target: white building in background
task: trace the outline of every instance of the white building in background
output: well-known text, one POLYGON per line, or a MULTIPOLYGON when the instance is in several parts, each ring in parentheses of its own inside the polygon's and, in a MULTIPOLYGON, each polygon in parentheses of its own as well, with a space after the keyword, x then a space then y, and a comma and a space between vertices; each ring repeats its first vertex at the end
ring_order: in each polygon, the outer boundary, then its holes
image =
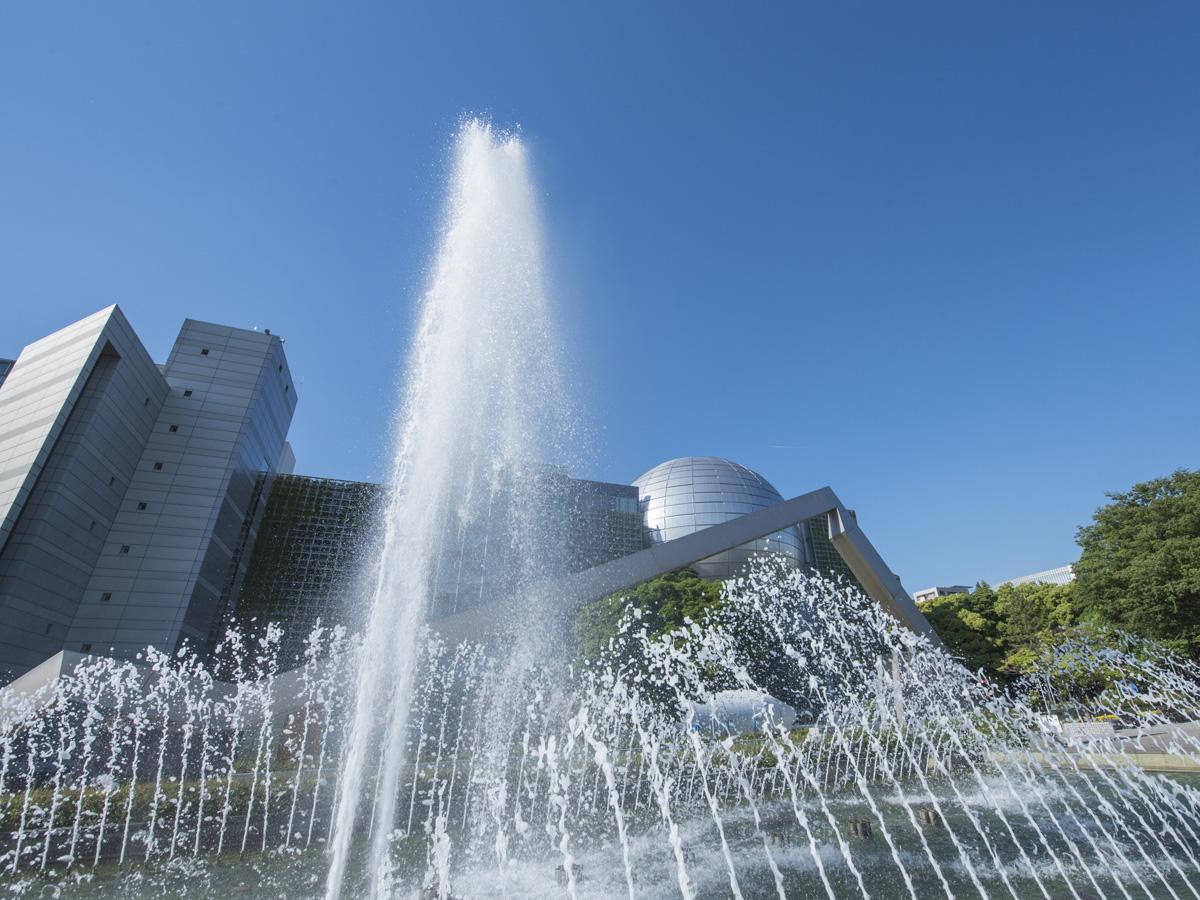
MULTIPOLYGON (((1061 585, 1075 581, 1073 564, 1059 567, 1009 579, 996 583, 997 587, 1003 584, 1019 585, 1036 583, 1061 585)), ((914 592, 913 598, 916 603, 921 604, 939 597, 972 592, 973 588, 965 585, 931 587, 914 592)))
POLYGON ((1016 585, 1035 583, 1054 584, 1063 585, 1074 581, 1075 577, 1072 564, 1071 564, 1006 580, 1000 583, 1016 585))
POLYGON ((950 586, 937 586, 928 588, 914 592, 913 597, 916 603, 920 604, 941 597, 956 594, 962 594, 971 592, 972 587, 964 585, 952 585, 950 586))

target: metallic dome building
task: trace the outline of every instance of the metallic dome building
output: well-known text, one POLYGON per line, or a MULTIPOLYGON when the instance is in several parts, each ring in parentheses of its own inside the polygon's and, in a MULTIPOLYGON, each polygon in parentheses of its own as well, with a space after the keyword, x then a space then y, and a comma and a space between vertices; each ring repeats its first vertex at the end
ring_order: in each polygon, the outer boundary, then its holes
MULTIPOLYGON (((671 540, 782 502, 780 493, 759 474, 733 461, 719 457, 693 456, 670 460, 652 468, 633 482, 638 489, 647 545, 671 540)), ((796 525, 764 538, 702 560, 694 566, 702 578, 727 579, 737 575, 754 554, 768 552, 776 553, 796 566, 813 565, 803 525, 796 525)))

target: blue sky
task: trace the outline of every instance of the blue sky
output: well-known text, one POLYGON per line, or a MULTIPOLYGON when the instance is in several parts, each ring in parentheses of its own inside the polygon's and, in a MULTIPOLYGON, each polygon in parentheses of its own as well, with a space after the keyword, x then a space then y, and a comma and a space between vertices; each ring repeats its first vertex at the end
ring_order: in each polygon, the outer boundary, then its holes
POLYGON ((450 134, 466 111, 521 129, 532 147, 544 198, 566 345, 595 436, 584 475, 626 482, 666 457, 723 454, 759 470, 787 496, 832 484, 907 586, 1000 579, 1073 560, 1075 530, 1111 490, 1197 463, 1200 293, 1200 7, 1190 3, 836 4, 32 4, 0 7, 0 355, 116 300, 160 359, 185 315, 283 333, 301 398, 292 433, 301 472, 350 478, 378 478, 400 360, 432 247, 450 134))

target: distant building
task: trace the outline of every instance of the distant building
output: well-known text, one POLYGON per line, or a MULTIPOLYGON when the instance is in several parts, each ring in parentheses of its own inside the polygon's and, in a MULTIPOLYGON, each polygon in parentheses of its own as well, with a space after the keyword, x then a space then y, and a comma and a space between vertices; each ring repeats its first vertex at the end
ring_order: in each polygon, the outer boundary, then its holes
POLYGON ((1061 585, 1075 581, 1073 565, 1067 565, 1007 580, 1000 583, 1016 585, 1036 583, 1056 584, 1061 585))
POLYGON ((174 650, 185 642, 203 648, 228 613, 245 572, 269 480, 282 453, 297 398, 280 337, 186 319, 165 364, 156 366, 118 306, 111 306, 23 348, 0 388, 0 682, 8 681, 61 650, 131 656, 149 645, 174 650))
POLYGON ((937 586, 915 591, 913 595, 914 601, 919 604, 941 597, 950 595, 968 593, 972 591, 971 586, 961 585, 954 585, 950 586, 937 586))
MULTIPOLYGON (((1034 583, 1065 584, 1072 582, 1075 578, 1072 565, 1068 565, 1007 580, 998 584, 1008 584, 1017 585, 1034 583)), ((931 587, 914 592, 913 597, 916 602, 920 604, 939 597, 962 593, 970 593, 974 588, 964 585, 931 587)))

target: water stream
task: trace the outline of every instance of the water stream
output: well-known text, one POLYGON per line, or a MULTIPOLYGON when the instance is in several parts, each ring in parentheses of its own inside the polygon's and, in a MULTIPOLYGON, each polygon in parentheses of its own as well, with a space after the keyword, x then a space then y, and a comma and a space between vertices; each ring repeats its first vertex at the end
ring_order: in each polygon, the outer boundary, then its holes
MULTIPOLYGON (((468 121, 458 135, 443 229, 405 375, 382 543, 358 666, 348 752, 343 762, 333 829, 327 897, 337 899, 345 876, 360 807, 368 798, 372 809, 369 869, 373 896, 390 881, 389 845, 396 829, 401 770, 405 764, 419 629, 453 574, 454 606, 494 599, 489 591, 536 580, 543 560, 533 476, 555 443, 555 427, 564 420, 544 281, 541 227, 526 149, 516 137, 497 133, 487 123, 468 121), (367 784, 370 750, 382 748, 372 785, 367 784), (497 502, 507 507, 504 529, 493 528, 497 502), (460 536, 456 546, 445 538, 450 534, 460 536)), ((411 831, 414 804, 410 801, 404 831, 411 831)))

